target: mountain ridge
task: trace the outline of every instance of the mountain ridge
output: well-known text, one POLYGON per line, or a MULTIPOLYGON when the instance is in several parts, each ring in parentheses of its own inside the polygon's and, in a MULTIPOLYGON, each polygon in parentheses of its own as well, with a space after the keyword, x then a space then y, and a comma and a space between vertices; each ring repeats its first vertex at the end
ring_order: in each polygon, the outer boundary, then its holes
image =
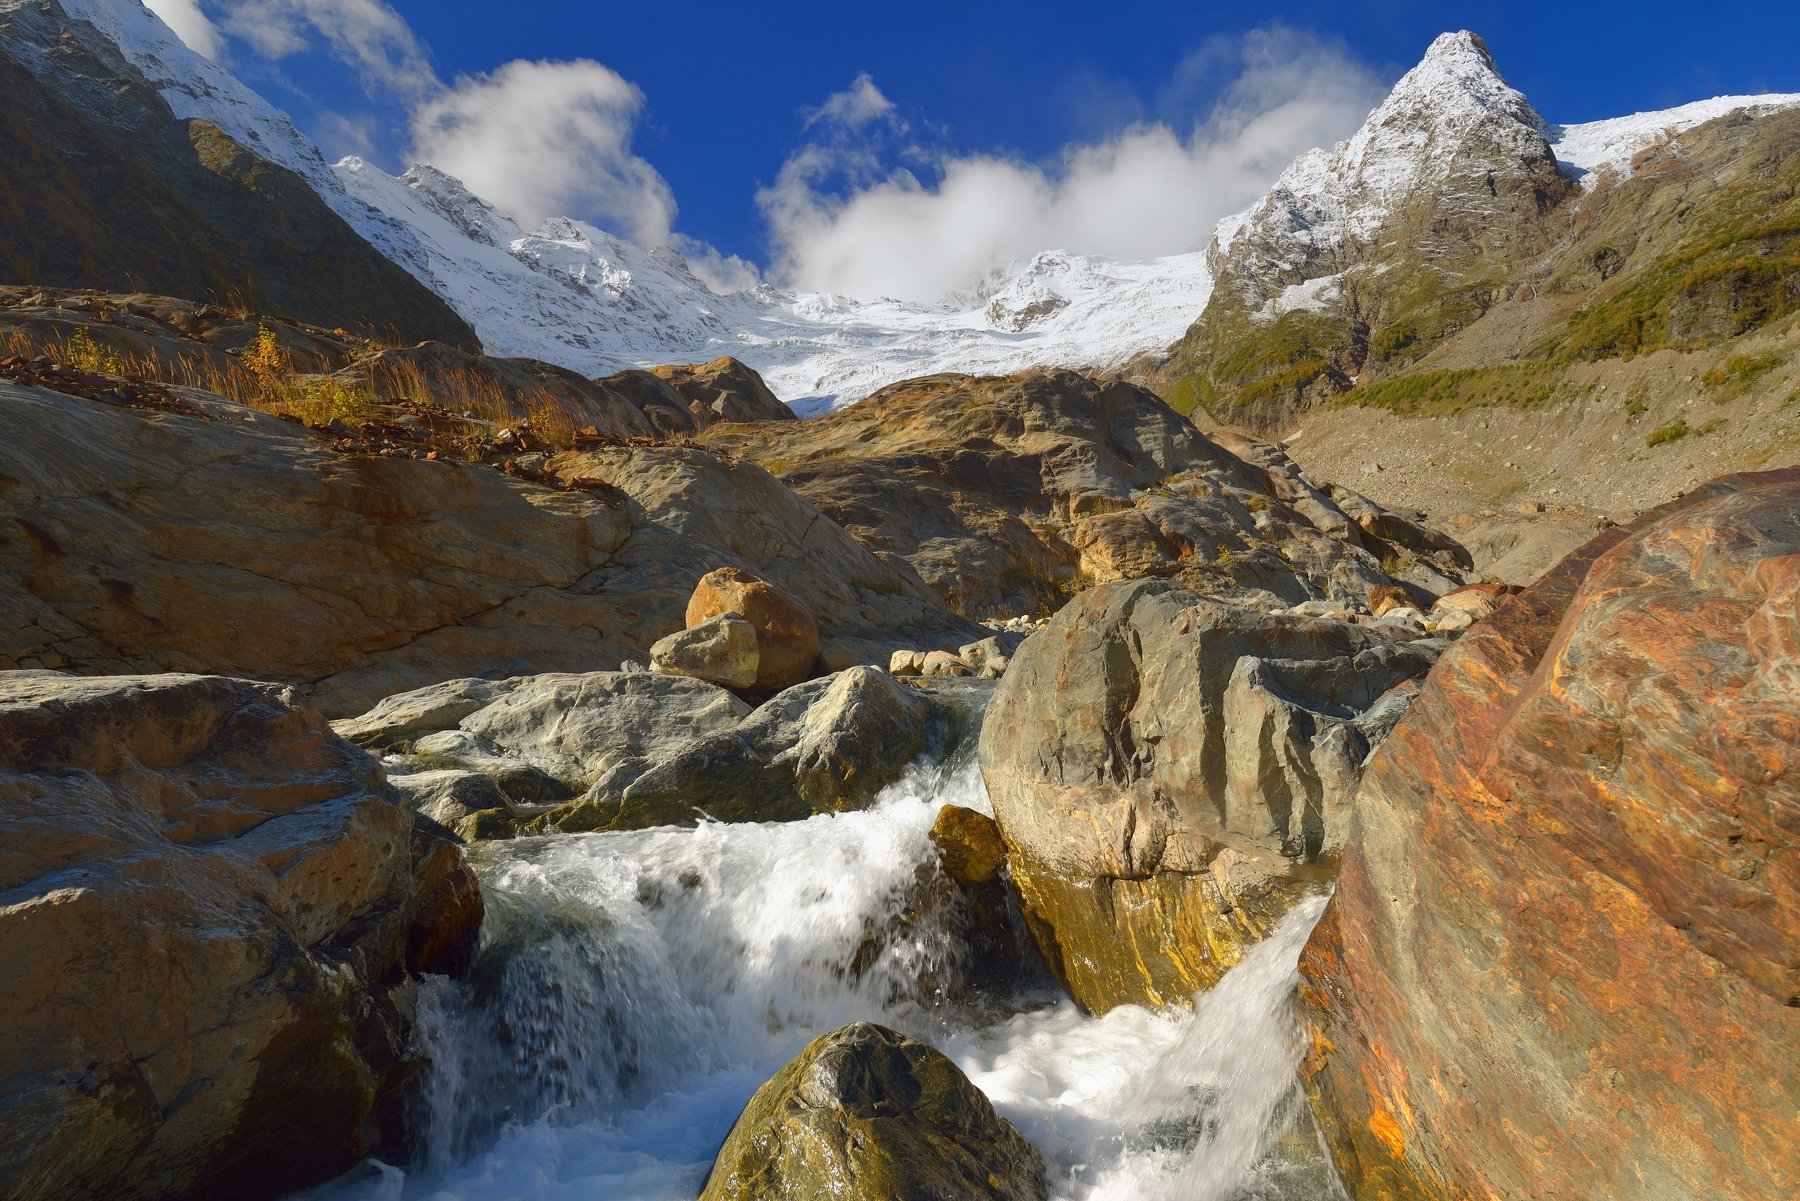
MULTIPOLYGON (((62 0, 66 11, 99 27, 179 114, 213 122, 236 142, 296 172, 368 243, 453 308, 496 354, 541 359, 588 375, 731 355, 754 367, 802 415, 840 407, 898 379, 946 371, 1005 372, 1036 366, 1072 366, 1150 379, 1184 411, 1252 387, 1270 392, 1269 415, 1353 385, 1371 364, 1406 363, 1478 314, 1518 245, 1486 244, 1420 273, 1415 300, 1372 315, 1363 295, 1343 295, 1343 269, 1358 243, 1442 236, 1440 205, 1423 203, 1447 177, 1441 150, 1458 139, 1499 139, 1486 149, 1511 153, 1513 200, 1541 210, 1589 188, 1600 174, 1628 172, 1632 154, 1659 135, 1734 112, 1765 112, 1800 101, 1796 96, 1715 98, 1659 112, 1569 126, 1552 125, 1502 79, 1484 43, 1468 31, 1441 35, 1350 140, 1299 156, 1258 204, 1221 222, 1207 248, 1140 263, 1052 251, 991 274, 976 289, 933 305, 784 292, 769 286, 720 296, 709 289, 672 249, 638 247, 585 223, 561 217, 527 231, 450 176, 422 163, 395 177, 355 157, 330 165, 285 116, 226 70, 188 49, 136 0, 62 0), (1277 320, 1276 350, 1245 366, 1242 342, 1257 318, 1277 320), (1348 333, 1321 315, 1332 305, 1350 309, 1348 333), (1433 275, 1468 277, 1446 294, 1433 275), (1208 383, 1194 367, 1201 360, 1222 379, 1208 383), (1391 207, 1413 207, 1396 226, 1391 207)), ((1469 244, 1531 234, 1528 222, 1490 219, 1473 191, 1460 238, 1469 244)))

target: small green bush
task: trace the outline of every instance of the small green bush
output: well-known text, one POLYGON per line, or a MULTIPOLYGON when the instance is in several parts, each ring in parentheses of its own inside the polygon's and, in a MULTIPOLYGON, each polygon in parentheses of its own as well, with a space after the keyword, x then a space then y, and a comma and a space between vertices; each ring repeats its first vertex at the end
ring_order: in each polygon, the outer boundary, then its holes
POLYGON ((1651 432, 1646 439, 1647 445, 1653 447, 1678 441, 1693 432, 1683 418, 1659 427, 1651 432))

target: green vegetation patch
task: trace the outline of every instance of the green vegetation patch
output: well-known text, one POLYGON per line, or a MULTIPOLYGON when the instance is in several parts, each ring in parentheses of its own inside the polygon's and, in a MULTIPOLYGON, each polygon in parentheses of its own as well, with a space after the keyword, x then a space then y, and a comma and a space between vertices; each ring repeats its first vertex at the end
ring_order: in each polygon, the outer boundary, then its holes
POLYGON ((1386 409, 1406 416, 1441 415, 1478 407, 1501 406, 1537 408, 1556 398, 1563 379, 1559 369, 1541 364, 1513 364, 1495 367, 1419 372, 1387 379, 1353 389, 1339 398, 1339 403, 1386 409))
POLYGON ((1726 418, 1716 418, 1690 428, 1685 419, 1679 419, 1659 427, 1651 432, 1646 438, 1647 445, 1653 447, 1678 441, 1689 436, 1703 436, 1717 431, 1725 426, 1726 418))

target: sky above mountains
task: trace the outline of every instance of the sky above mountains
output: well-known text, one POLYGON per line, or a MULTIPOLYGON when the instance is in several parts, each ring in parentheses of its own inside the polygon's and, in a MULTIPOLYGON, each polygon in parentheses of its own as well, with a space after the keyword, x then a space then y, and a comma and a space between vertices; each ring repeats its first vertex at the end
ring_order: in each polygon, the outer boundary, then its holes
POLYGON ((925 299, 971 284, 984 270, 1052 248, 1138 259, 1203 247, 1215 220, 1252 202, 1297 153, 1347 136, 1439 32, 1468 27, 1484 35, 1503 71, 1551 120, 1585 121, 1722 94, 1800 90, 1800 10, 1787 6, 1387 2, 1242 4, 909 3, 905 5, 580 3, 555 0, 147 0, 189 42, 286 108, 331 157, 357 153, 394 172, 418 157, 446 169, 525 222, 571 214, 645 244, 676 244, 717 288, 766 279, 807 289, 925 299))

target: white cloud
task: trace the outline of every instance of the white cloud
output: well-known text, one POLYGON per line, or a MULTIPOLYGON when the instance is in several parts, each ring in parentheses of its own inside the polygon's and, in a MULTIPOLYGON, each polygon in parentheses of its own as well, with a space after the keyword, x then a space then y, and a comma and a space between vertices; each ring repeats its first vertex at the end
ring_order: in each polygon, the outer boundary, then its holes
POLYGON ((160 18, 189 48, 210 59, 217 59, 223 47, 223 38, 219 30, 201 9, 198 0, 144 0, 146 7, 160 18))
POLYGON ((336 58, 352 67, 364 81, 412 101, 442 88, 427 52, 403 17, 382 0, 239 0, 231 5, 221 24, 226 32, 245 41, 263 57, 278 60, 310 49, 319 38, 336 58))
POLYGON ((894 145, 906 127, 866 76, 806 116, 811 141, 785 163, 775 183, 758 193, 776 255, 770 273, 793 288, 930 300, 967 286, 994 268, 1051 248, 1135 259, 1177 253, 1204 245, 1215 222, 1253 201, 1296 154, 1348 135, 1380 98, 1381 79, 1337 48, 1291 31, 1271 30, 1201 48, 1185 63, 1163 98, 1165 106, 1193 93, 1211 72, 1212 111, 1182 132, 1166 121, 1135 123, 1103 141, 1069 146, 1048 166, 1002 155, 931 155, 931 183, 905 168, 880 166, 886 153, 918 154, 916 147, 894 145))
POLYGON ((805 125, 810 128, 823 123, 836 126, 857 129, 879 121, 904 128, 904 123, 899 120, 896 107, 875 85, 869 73, 862 71, 847 89, 829 97, 823 105, 805 112, 805 125))
POLYGON ((671 234, 670 244, 684 258, 693 274, 713 291, 721 295, 754 288, 763 282, 761 271, 756 265, 736 255, 725 255, 709 243, 678 233, 671 234))
POLYGON ((473 191, 531 227, 546 217, 572 214, 649 248, 668 244, 676 208, 672 190, 650 164, 631 151, 630 142, 644 96, 635 86, 600 63, 585 59, 568 62, 512 61, 487 75, 463 78, 414 110, 411 121, 415 157, 460 178, 473 191))

